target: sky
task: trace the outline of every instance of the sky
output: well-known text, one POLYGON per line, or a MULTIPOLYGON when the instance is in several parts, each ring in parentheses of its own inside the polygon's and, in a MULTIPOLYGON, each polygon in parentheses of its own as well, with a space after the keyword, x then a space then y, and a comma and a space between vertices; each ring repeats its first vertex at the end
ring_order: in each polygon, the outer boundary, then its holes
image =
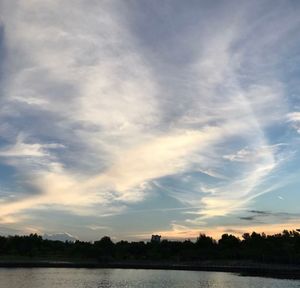
POLYGON ((217 238, 224 233, 239 235, 253 231, 271 233, 300 228, 300 16, 300 2, 295 0, 250 1, 138 0, 119 1, 81 0, 0 0, 0 234, 7 235, 37 233, 51 237, 64 235, 86 241, 94 241, 108 234, 113 240, 147 240, 154 234, 160 234, 165 239, 195 239, 201 232, 217 238))

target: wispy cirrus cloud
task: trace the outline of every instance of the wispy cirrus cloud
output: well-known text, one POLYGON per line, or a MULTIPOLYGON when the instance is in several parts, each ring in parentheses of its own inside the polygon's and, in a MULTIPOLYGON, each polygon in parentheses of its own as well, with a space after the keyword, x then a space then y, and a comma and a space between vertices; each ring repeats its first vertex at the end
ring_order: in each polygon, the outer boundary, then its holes
POLYGON ((141 9, 138 3, 83 1, 51 1, 1 1, 5 56, 1 66, 8 67, 2 79, 0 103, 1 136, 0 162, 13 168, 18 183, 27 192, 18 194, 12 199, 6 198, 0 204, 0 217, 21 222, 24 215, 30 215, 33 210, 61 209, 77 215, 93 217, 117 214, 152 197, 158 191, 179 202, 186 209, 191 208, 184 225, 196 225, 212 217, 228 215, 246 208, 255 198, 271 190, 264 186, 281 165, 286 147, 283 140, 268 136, 268 131, 288 120, 293 126, 298 125, 298 113, 289 113, 284 81, 278 71, 278 63, 295 43, 291 40, 288 45, 281 45, 299 25, 297 10, 276 5, 269 12, 266 3, 241 3, 234 15, 225 2, 216 8, 207 3, 198 4, 204 9, 195 8, 191 2, 183 7, 177 2, 174 7, 180 7, 186 12, 179 15, 165 3, 160 9, 149 4, 152 12, 143 12, 145 19, 140 19, 141 9), (174 34, 174 28, 182 30, 174 34), (277 27, 276 35, 271 32, 277 27), (149 18, 158 21, 144 21, 149 18), (201 207, 196 211, 191 207, 201 207))
POLYGON ((299 133, 300 133, 300 112, 292 112, 287 115, 288 122, 291 123, 292 127, 299 133))
POLYGON ((284 146, 287 144, 281 143, 273 145, 258 147, 258 149, 252 149, 252 150, 246 147, 238 151, 234 154, 226 155, 222 156, 226 159, 231 161, 242 162, 255 162, 259 160, 261 158, 263 158, 270 153, 275 154, 276 150, 279 151, 277 150, 281 147, 279 146, 284 146))
POLYGON ((34 157, 45 157, 51 155, 45 150, 52 149, 63 148, 65 147, 61 144, 53 143, 48 144, 30 143, 25 143, 23 135, 18 135, 17 139, 15 144, 8 147, 9 148, 5 147, 1 149, 0 150, 0 157, 34 157))

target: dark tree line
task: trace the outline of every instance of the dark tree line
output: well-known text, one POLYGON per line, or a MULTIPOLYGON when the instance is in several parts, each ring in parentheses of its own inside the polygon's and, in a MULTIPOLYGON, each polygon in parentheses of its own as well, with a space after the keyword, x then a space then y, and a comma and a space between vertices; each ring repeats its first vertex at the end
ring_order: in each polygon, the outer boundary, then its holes
POLYGON ((160 242, 133 242, 121 241, 114 243, 109 237, 105 236, 100 240, 93 243, 80 241, 72 242, 66 242, 46 240, 36 234, 32 234, 28 236, 16 236, 0 237, 0 259, 29 257, 35 259, 63 260, 63 259, 109 261, 171 261, 175 262, 188 261, 221 260, 238 260, 242 261, 247 260, 266 263, 271 262, 296 264, 300 264, 300 233, 296 231, 285 231, 281 233, 273 235, 268 235, 256 233, 246 234, 240 239, 232 235, 226 234, 222 235, 221 239, 217 241, 201 233, 195 242, 189 240, 183 241, 172 241, 164 240, 160 242))

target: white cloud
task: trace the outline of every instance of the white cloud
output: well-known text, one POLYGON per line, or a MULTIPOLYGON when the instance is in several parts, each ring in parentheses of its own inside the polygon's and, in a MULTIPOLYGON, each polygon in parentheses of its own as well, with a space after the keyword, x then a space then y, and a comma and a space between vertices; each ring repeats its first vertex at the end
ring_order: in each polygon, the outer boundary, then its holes
POLYGON ((20 134, 17 138, 16 143, 13 145, 6 148, 4 148, 0 149, 0 157, 45 157, 51 155, 46 150, 50 149, 64 148, 64 145, 55 143, 45 144, 34 143, 30 144, 24 142, 24 136, 20 134))
POLYGON ((291 112, 293 113, 289 113, 288 116, 288 120, 292 122, 295 122, 300 121, 300 112, 291 112))
POLYGON ((288 122, 290 122, 293 128, 299 133, 300 133, 300 112, 291 112, 293 113, 288 113, 287 116, 288 122))
POLYGON ((38 207, 46 205, 52 205, 61 206, 76 213, 87 213, 88 209, 94 204, 98 204, 102 206, 109 204, 113 205, 113 201, 135 202, 144 198, 143 191, 143 183, 153 179, 175 174, 186 169, 189 163, 188 158, 202 145, 206 146, 216 137, 216 133, 215 129, 208 129, 203 133, 195 131, 179 131, 173 134, 152 139, 140 146, 123 152, 111 166, 108 170, 101 174, 92 176, 84 179, 79 175, 73 175, 65 171, 63 167, 55 165, 48 171, 37 171, 35 177, 31 181, 31 186, 42 193, 25 199, 17 200, 12 203, 6 203, 0 213, 0 215, 5 216, 11 213, 16 213, 34 207, 38 207))
POLYGON ((250 148, 246 147, 238 151, 234 154, 224 155, 223 158, 231 161, 240 162, 252 162, 259 161, 270 154, 270 153, 275 154, 277 149, 278 150, 280 146, 287 145, 283 143, 280 143, 280 144, 265 146, 258 147, 253 149, 248 149, 250 148))
POLYGON ((94 231, 103 230, 110 230, 110 228, 106 226, 96 225, 90 225, 86 227, 94 231))

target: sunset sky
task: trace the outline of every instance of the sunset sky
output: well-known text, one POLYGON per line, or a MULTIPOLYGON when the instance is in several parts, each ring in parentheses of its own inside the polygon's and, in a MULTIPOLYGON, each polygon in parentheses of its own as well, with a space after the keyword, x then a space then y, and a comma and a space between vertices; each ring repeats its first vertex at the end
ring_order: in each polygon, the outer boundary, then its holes
POLYGON ((114 239, 147 239, 155 232, 166 238, 194 238, 201 232, 218 238, 223 233, 241 234, 253 230, 270 233, 300 227, 300 1, 292 0, 251 1, 135 0, 121 1, 79 0, 0 0, 0 234, 54 234, 63 233, 82 240, 96 240, 107 234, 114 239))

